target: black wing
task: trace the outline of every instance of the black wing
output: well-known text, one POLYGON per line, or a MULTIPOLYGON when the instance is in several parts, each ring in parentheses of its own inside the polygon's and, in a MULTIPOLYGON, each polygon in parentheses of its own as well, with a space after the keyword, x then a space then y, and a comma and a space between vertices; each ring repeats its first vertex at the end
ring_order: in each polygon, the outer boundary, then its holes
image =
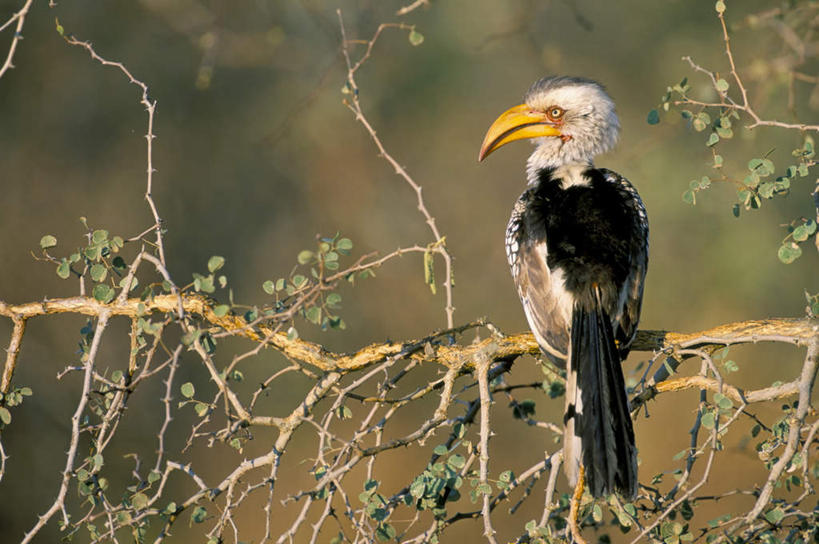
POLYGON ((542 351, 556 362, 565 361, 569 345, 569 334, 568 325, 571 318, 571 298, 564 288, 559 274, 555 275, 550 269, 547 262, 548 249, 545 240, 538 241, 527 233, 523 215, 531 198, 531 191, 527 191, 517 201, 507 228, 506 239, 506 251, 515 284, 531 329, 542 351))
POLYGON ((643 202, 636 190, 627 179, 614 172, 604 169, 600 169, 607 181, 617 186, 627 204, 633 212, 633 239, 642 241, 633 247, 631 258, 631 271, 622 287, 621 296, 622 304, 613 319, 615 327, 615 338, 622 358, 626 357, 636 334, 640 315, 644 284, 648 262, 649 240, 649 227, 647 215, 643 202))

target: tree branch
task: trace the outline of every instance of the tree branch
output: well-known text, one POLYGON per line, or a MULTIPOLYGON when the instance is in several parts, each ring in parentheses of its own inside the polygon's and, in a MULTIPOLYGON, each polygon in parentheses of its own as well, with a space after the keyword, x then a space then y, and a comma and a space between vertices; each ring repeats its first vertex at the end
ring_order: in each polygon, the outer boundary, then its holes
MULTIPOLYGON (((501 337, 493 337, 468 345, 448 345, 435 343, 438 338, 483 325, 486 321, 479 321, 433 333, 423 338, 401 342, 389 342, 368 345, 353 353, 344 354, 331 352, 319 344, 298 338, 289 340, 285 332, 276 332, 263 324, 250 328, 242 317, 230 314, 220 317, 213 312, 214 301, 198 294, 182 294, 180 298, 175 295, 159 295, 147 300, 133 298, 104 304, 91 297, 71 297, 12 305, 0 300, 0 315, 16 320, 58 313, 67 313, 97 316, 108 310, 112 315, 136 317, 153 313, 174 313, 178 311, 180 302, 186 314, 200 317, 213 326, 242 337, 268 344, 293 360, 327 371, 333 370, 346 371, 357 370, 382 362, 391 357, 404 357, 426 361, 434 361, 444 366, 472 370, 480 356, 488 356, 492 362, 539 353, 539 348, 531 333, 522 333, 501 337)), ((631 349, 635 351, 667 351, 671 353, 677 349, 699 348, 710 345, 718 346, 764 342, 778 342, 806 346, 819 335, 819 320, 807 318, 770 318, 729 323, 701 331, 686 333, 657 330, 639 330, 631 349)), ((677 388, 697 387, 702 384, 693 384, 677 388)))

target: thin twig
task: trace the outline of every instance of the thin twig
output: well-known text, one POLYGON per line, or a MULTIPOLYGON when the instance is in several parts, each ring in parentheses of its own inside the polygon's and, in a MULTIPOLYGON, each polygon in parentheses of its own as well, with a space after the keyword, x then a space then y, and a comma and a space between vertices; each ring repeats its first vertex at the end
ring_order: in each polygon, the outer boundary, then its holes
POLYGON ((2 66, 0 66, 0 78, 2 78, 6 71, 14 67, 13 62, 13 58, 20 40, 23 39, 22 31, 25 23, 25 19, 34 0, 26 0, 25 4, 0 27, 0 33, 4 30, 16 20, 17 24, 15 30, 6 58, 2 66))
POLYGON ((355 77, 356 72, 368 58, 377 39, 385 28, 396 27, 404 29, 411 28, 407 25, 399 24, 383 24, 379 26, 372 39, 367 42, 367 49, 364 55, 354 65, 351 59, 346 33, 341 10, 337 10, 342 41, 341 48, 347 67, 347 80, 350 90, 350 100, 345 100, 345 105, 353 112, 356 120, 362 124, 379 151, 379 155, 391 165, 397 175, 403 179, 413 190, 416 195, 417 208, 422 214, 434 237, 434 242, 430 248, 444 259, 446 276, 443 284, 446 296, 446 303, 445 307, 447 327, 451 328, 454 324, 454 311, 452 291, 452 261, 451 256, 446 246, 446 239, 440 233, 435 220, 430 213, 427 208, 422 195, 422 188, 386 149, 368 120, 363 111, 359 98, 359 91, 355 77))

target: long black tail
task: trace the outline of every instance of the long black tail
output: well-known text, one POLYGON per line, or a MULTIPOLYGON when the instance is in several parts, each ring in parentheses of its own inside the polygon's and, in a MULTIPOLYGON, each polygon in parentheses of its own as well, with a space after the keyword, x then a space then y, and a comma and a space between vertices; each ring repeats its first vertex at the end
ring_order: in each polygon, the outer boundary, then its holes
POLYGON ((586 484, 596 498, 616 491, 629 498, 635 495, 637 488, 637 470, 635 441, 619 354, 614 339, 612 321, 596 296, 591 309, 575 305, 572 318, 571 343, 568 365, 564 447, 564 458, 571 485, 575 485, 580 462, 584 466, 586 484))

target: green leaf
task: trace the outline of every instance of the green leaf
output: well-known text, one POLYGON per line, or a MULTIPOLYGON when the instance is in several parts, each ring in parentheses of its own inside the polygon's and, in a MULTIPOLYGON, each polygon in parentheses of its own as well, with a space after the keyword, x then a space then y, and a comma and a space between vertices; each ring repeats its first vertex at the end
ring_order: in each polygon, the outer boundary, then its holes
POLYGON ((464 457, 459 454, 452 454, 447 461, 447 465, 448 465, 454 469, 459 469, 464 466, 466 461, 464 457))
POLYGON ((213 310, 214 314, 218 317, 223 317, 229 313, 230 307, 229 305, 221 304, 223 305, 218 305, 213 308, 213 310))
POLYGON ((67 279, 70 274, 70 264, 68 260, 63 259, 61 263, 58 265, 56 273, 62 279, 67 279))
POLYGON ((651 125, 655 125, 659 123, 660 121, 659 113, 656 109, 652 109, 648 114, 646 119, 648 124, 651 125))
POLYGON ((729 410, 733 407, 733 403, 730 398, 729 398, 724 395, 719 393, 714 393, 714 399, 715 403, 723 410, 729 410))
POLYGON ((46 235, 41 238, 40 242, 40 246, 42 249, 46 249, 57 246, 57 238, 52 235, 46 235))
POLYGON ((810 235, 811 234, 807 225, 800 225, 794 229, 792 233, 794 240, 801 242, 807 240, 810 235))
POLYGON ((710 147, 715 145, 715 144, 719 142, 720 138, 716 132, 712 132, 709 137, 705 145, 710 147))
POLYGON ((105 266, 98 263, 91 266, 90 274, 93 281, 99 282, 104 281, 107 275, 107 270, 105 266))
POLYGON ((716 422, 714 412, 709 411, 704 413, 701 419, 701 423, 705 428, 710 429, 714 428, 716 422))
POLYGON ((134 509, 139 510, 146 508, 148 504, 149 500, 145 494, 141 493, 135 493, 131 498, 131 504, 134 509))
POLYGON ((792 242, 786 242, 779 248, 778 253, 778 259, 785 264, 789 264, 793 262, 801 256, 802 252, 801 248, 796 244, 792 242))
POLYGON ((11 423, 12 419, 12 417, 10 411, 5 407, 0 407, 0 421, 5 424, 7 425, 11 423))
POLYGON ((692 190, 686 190, 682 195, 682 199, 685 203, 693 205, 697 204, 696 203, 696 199, 695 192, 692 190))
POLYGON ((214 278, 212 274, 206 277, 201 275, 197 273, 193 273, 192 275, 194 279, 194 287, 196 291, 202 291, 208 293, 212 293, 216 290, 213 282, 214 278))
POLYGON ((160 480, 161 478, 161 474, 159 471, 153 470, 148 474, 148 478, 147 479, 149 484, 155 483, 155 482, 160 480))
POLYGON ((761 183, 758 187, 758 192, 760 197, 768 199, 772 198, 774 193, 775 187, 774 182, 766 181, 761 183))
POLYGON ((769 511, 765 514, 765 518, 770 522, 775 524, 782 520, 784 516, 784 512, 781 508, 777 507, 769 511))
POLYGON ((107 303, 114 298, 115 292, 111 287, 106 284, 98 284, 92 289, 92 294, 95 299, 103 303, 107 303))
POLYGON ((802 177, 806 177, 808 174, 808 167, 806 163, 801 163, 798 168, 798 172, 801 178, 802 177))
POLYGON ((423 265, 424 263, 424 279, 425 283, 429 285, 432 294, 436 294, 437 289, 436 287, 434 273, 434 262, 433 255, 431 251, 426 251, 424 254, 423 265))
POLYGON ((491 486, 487 483, 480 483, 476 488, 476 492, 480 494, 486 495, 490 495, 492 494, 492 490, 491 486))
POLYGON ((348 254, 352 248, 353 244, 351 240, 347 238, 342 238, 337 241, 335 246, 337 251, 343 254, 348 254))
POLYGON ((522 401, 515 403, 511 403, 513 410, 513 417, 516 419, 524 419, 535 415, 536 405, 535 401, 530 399, 526 399, 522 401))
POLYGON ((340 302, 341 301, 341 297, 339 294, 335 293, 331 293, 326 296, 325 302, 329 307, 333 307, 337 306, 340 302))
POLYGON ((298 254, 297 259, 298 263, 303 265, 308 263, 313 259, 315 255, 313 251, 307 250, 303 250, 298 254))
POLYGON ((297 275, 293 276, 292 281, 292 282, 296 288, 300 288, 307 282, 307 278, 305 276, 297 274, 297 275))
POLYGON ((92 235, 92 242, 96 244, 101 244, 107 240, 109 234, 107 230, 99 229, 101 230, 95 230, 92 235))
POLYGON ((603 514, 602 509, 599 504, 595 504, 592 511, 592 516, 595 522, 599 523, 603 518, 603 514))
POLYGON ((724 161, 722 156, 718 154, 714 156, 714 168, 721 168, 723 165, 724 161))
POLYGON ((444 455, 448 453, 448 449, 446 445, 442 444, 437 446, 436 446, 433 451, 434 454, 440 456, 444 455))
POLYGON ((220 269, 224 265, 225 261, 224 257, 220 256, 211 256, 207 264, 207 269, 208 267, 209 272, 213 273, 220 269))
POLYGON ((729 85, 727 81, 721 78, 716 81, 715 87, 718 91, 723 92, 727 91, 729 89, 729 85))
POLYGON ((112 261, 111 263, 114 268, 119 271, 123 271, 127 269, 127 265, 123 258, 120 256, 116 256, 112 261))
POLYGON ((388 523, 380 523, 376 529, 376 535, 379 540, 385 542, 394 539, 396 535, 395 529, 388 523))
POLYGON ((195 389, 194 385, 190 382, 185 382, 187 383, 182 384, 180 389, 183 396, 187 398, 192 398, 195 393, 195 389))
POLYGON ((265 292, 266 293, 271 295, 274 294, 276 286, 272 280, 268 280, 263 283, 262 287, 265 292))
POLYGON ((424 40, 424 36, 413 28, 408 37, 410 44, 414 46, 418 46, 422 44, 424 40))
POLYGON ((193 511, 191 515, 192 521, 196 523, 201 523, 206 520, 207 513, 206 509, 201 506, 197 506, 193 511))
POLYGON ((715 5, 715 9, 717 13, 721 14, 725 12, 726 8, 726 6, 723 0, 718 0, 715 5))
POLYGON ((321 308, 317 306, 314 306, 307 309, 305 313, 305 317, 311 322, 315 324, 318 324, 321 318, 321 308))

